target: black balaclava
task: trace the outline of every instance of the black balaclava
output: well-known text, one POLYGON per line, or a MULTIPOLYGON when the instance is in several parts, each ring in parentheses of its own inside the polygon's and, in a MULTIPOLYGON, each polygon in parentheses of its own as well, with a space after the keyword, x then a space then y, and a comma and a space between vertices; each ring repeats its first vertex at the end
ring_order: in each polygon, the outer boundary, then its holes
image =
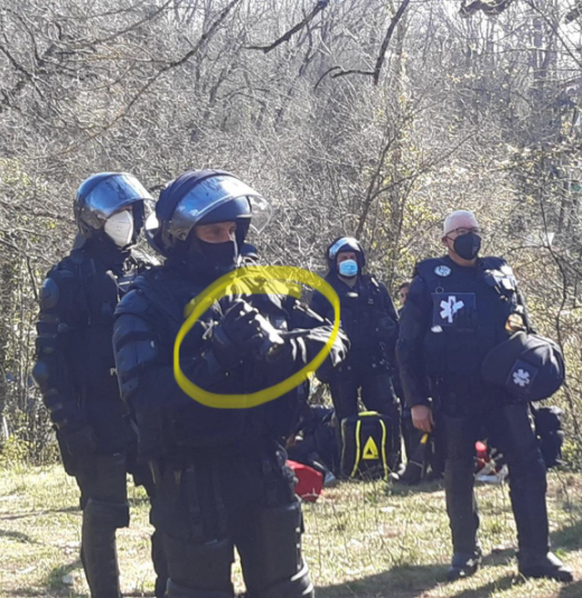
POLYGON ((236 241, 229 241, 221 243, 209 243, 197 238, 195 243, 199 248, 199 252, 194 252, 195 259, 200 259, 200 253, 204 263, 211 269, 225 273, 230 271, 235 268, 238 262, 239 251, 236 241))
POLYGON ((221 243, 210 243, 202 240, 196 236, 195 228, 193 229, 184 245, 184 250, 182 254, 182 260, 191 271, 201 274, 206 278, 215 279, 235 269, 239 263, 239 253, 237 241, 229 241, 221 243))
POLYGON ((110 268, 120 267, 125 260, 130 256, 130 247, 120 249, 109 236, 102 231, 100 231, 86 240, 81 248, 94 258, 110 268))

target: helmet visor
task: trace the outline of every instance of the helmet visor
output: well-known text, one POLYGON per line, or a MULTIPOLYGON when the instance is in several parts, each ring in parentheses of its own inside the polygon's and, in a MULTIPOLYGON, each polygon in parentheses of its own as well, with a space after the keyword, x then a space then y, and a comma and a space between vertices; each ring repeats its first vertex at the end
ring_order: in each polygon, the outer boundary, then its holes
MULTIPOLYGON (((193 187, 191 191, 180 200, 168 225, 168 233, 180 240, 185 240, 194 226, 198 224, 213 211, 234 199, 242 197, 247 197, 253 206, 267 204, 266 200, 259 195, 259 193, 235 177, 224 175, 209 177, 193 187)), ((251 216, 251 206, 249 205, 248 214, 237 213, 232 220, 242 216, 251 216)))
POLYGON ((339 252, 343 249, 345 251, 353 251, 357 253, 361 253, 361 247, 359 243, 356 238, 350 237, 344 237, 339 239, 330 247, 329 252, 329 259, 334 260, 339 252))
POLYGON ((101 220, 105 220, 113 214, 121 209, 141 200, 154 200, 149 193, 138 180, 129 175, 124 174, 109 177, 98 183, 94 189, 92 189, 85 199, 85 209, 93 213, 101 220))

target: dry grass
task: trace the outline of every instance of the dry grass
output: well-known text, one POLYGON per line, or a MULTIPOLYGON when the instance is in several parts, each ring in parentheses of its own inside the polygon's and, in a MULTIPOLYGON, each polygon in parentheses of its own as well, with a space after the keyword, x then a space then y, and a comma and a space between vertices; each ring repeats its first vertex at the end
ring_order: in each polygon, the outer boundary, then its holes
MULTIPOLYGON (((304 546, 320 598, 486 598, 573 598, 582 596, 582 580, 565 587, 550 581, 525 581, 517 575, 514 554, 515 533, 506 487, 479 487, 479 496, 482 513, 482 541, 486 556, 484 568, 471 579, 449 584, 444 582, 450 547, 442 487, 436 483, 413 489, 378 484, 345 484, 327 492, 318 503, 305 505, 307 532, 304 539, 304 546)), ((81 515, 77 508, 78 494, 74 480, 66 476, 59 467, 5 470, 0 472, 0 597, 27 596, 68 597, 89 596, 78 557, 81 515)), ((551 474, 549 500, 552 525, 552 541, 558 552, 575 569, 577 579, 582 578, 582 476, 569 474, 551 474)), ((127 596, 153 595, 153 572, 149 559, 148 502, 142 490, 131 488, 132 518, 131 528, 118 531, 122 586, 127 596)), ((240 581, 240 573, 236 565, 235 574, 240 581)))

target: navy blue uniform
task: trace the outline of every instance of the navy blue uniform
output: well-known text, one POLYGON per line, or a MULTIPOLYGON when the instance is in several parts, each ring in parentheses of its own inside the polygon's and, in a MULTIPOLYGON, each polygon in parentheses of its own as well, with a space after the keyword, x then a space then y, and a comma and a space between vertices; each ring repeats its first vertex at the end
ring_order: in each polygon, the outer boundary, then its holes
POLYGON ((478 259, 476 267, 460 267, 448 257, 423 261, 419 263, 402 312, 397 350, 401 378, 408 407, 428 405, 430 396, 436 405, 436 434, 446 453, 445 482, 447 505, 455 553, 472 554, 478 552, 477 533, 479 518, 473 490, 475 442, 484 426, 492 442, 505 456, 510 470, 511 499, 518 532, 520 561, 528 556, 541 557, 548 552, 548 524, 545 500, 546 481, 544 465, 531 424, 527 404, 517 404, 500 389, 487 387, 481 379, 481 365, 488 352, 510 336, 505 326, 510 314, 519 314, 527 323, 527 315, 511 269, 504 260, 497 258, 478 259))
MULTIPOLYGON (((147 265, 127 252, 123 253, 112 248, 110 244, 91 239, 82 248, 76 249, 49 272, 42 288, 40 317, 37 326, 38 335, 36 343, 37 360, 33 372, 53 421, 65 470, 75 477, 81 492, 80 504, 83 510, 82 559, 93 598, 113 598, 120 595, 115 542, 115 529, 129 525, 129 506, 127 500, 126 475, 128 471, 151 492, 152 487, 147 474, 136 462, 137 439, 127 407, 120 399, 112 347, 114 309, 134 278, 147 265)), ((158 596, 162 595, 165 584, 163 558, 153 538, 154 562, 160 576, 158 596)))
MULTIPOLYGON (((397 439, 393 446, 400 446, 400 411, 392 383, 395 361, 395 345, 398 334, 398 316, 391 298, 384 284, 369 275, 359 275, 354 287, 344 283, 334 271, 325 276, 327 281, 339 295, 341 324, 350 341, 350 348, 347 359, 331 373, 328 379, 338 421, 358 413, 358 392, 361 388, 362 401, 368 410, 378 412, 390 417, 394 423, 392 434, 397 439)), ((321 294, 315 293, 311 305, 312 309, 325 317, 332 318, 333 313, 330 305, 321 294)), ((400 461, 400 454, 392 457, 391 469, 396 469, 400 461)))
MULTIPOLYGON (((241 556, 245 581, 250 595, 258 598, 311 596, 313 589, 300 551, 301 511, 293 490, 293 477, 286 465, 282 444, 296 424, 302 392, 296 389, 265 405, 245 410, 216 409, 203 406, 186 395, 175 381, 172 363, 175 338, 184 321, 188 304, 213 280, 170 258, 163 267, 151 270, 137 280, 134 289, 121 302, 116 313, 114 344, 122 395, 136 415, 140 432, 140 452, 150 461, 156 474, 157 491, 152 511, 152 524, 162 533, 169 566, 168 596, 233 597, 230 573, 235 545, 241 556)), ((187 335, 180 349, 182 370, 188 378, 203 389, 227 395, 249 393, 271 386, 299 370, 317 354, 329 337, 331 325, 290 298, 264 294, 223 297, 206 312, 187 335), (245 299, 279 330, 295 332, 275 359, 268 362, 251 354, 227 364, 213 347, 213 331, 236 299, 245 299)), ((346 341, 339 335, 325 367, 336 365, 345 355, 346 341)))

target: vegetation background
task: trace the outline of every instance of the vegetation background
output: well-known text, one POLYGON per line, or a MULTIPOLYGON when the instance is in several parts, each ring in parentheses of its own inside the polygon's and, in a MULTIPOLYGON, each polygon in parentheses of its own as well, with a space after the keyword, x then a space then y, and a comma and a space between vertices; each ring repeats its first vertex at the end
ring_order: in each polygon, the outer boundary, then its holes
POLYGON ((464 207, 476 211, 486 232, 485 251, 507 257, 519 277, 538 329, 560 342, 568 360, 568 384, 556 399, 565 409, 568 434, 567 461, 580 467, 582 451, 581 201, 582 3, 578 0, 56 0, 4 0, 0 5, 0 440, 4 461, 23 457, 39 463, 54 456, 46 416, 30 378, 38 289, 47 270, 69 251, 73 237, 72 202, 77 184, 94 172, 112 170, 132 171, 156 194, 164 183, 187 169, 211 167, 231 170, 263 192, 271 201, 276 215, 256 244, 269 261, 323 270, 323 250, 332 237, 342 234, 357 235, 369 250, 370 266, 392 288, 411 275, 415 261, 439 253, 440 222, 448 210, 464 207))
MULTIPOLYGON (((582 196, 582 3, 578 0, 50 0, 1 0, 0 19, 0 464, 11 465, 0 472, 1 568, 9 574, 6 596, 84 595, 82 576, 71 582, 67 575, 74 569, 80 528, 75 485, 58 467, 27 469, 56 459, 52 431, 30 377, 39 287, 47 270, 70 250, 73 235, 72 202, 77 185, 94 171, 133 171, 155 195, 166 181, 189 168, 222 168, 235 172, 270 198, 276 215, 256 243, 268 261, 324 270, 323 251, 330 239, 343 233, 359 236, 369 250, 369 267, 393 289, 411 275, 415 261, 439 253, 440 221, 449 209, 466 208, 476 211, 486 232, 485 251, 507 257, 522 283, 537 329, 560 342, 568 362, 568 385, 554 398, 565 410, 567 468, 582 468, 581 200, 582 196)), ((460 598, 581 595, 580 584, 562 590, 550 582, 517 584, 502 552, 476 580, 440 586, 449 549, 440 488, 412 495, 376 485, 344 486, 308 510, 308 558, 324 596, 455 596, 460 598)), ((580 562, 579 476, 563 472, 550 478, 554 537, 573 563, 580 562)), ((138 593, 147 587, 147 508, 140 492, 133 495, 134 525, 121 539, 122 566, 129 577, 126 586, 138 593)), ((490 521, 484 531, 488 550, 514 536, 504 489, 482 491, 490 521)))

